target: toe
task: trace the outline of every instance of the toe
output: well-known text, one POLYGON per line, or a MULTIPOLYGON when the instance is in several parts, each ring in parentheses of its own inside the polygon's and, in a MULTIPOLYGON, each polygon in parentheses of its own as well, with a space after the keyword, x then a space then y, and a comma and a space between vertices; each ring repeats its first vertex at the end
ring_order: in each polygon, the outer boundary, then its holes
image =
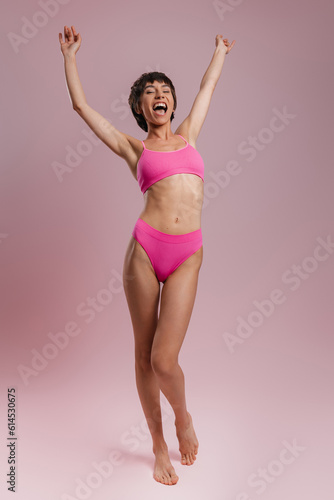
POLYGON ((161 479, 159 475, 158 474, 154 474, 153 476, 154 478, 157 482, 161 482, 161 479))
POLYGON ((169 473, 171 484, 175 484, 178 480, 178 477, 175 472, 174 468, 173 468, 168 471, 169 473))

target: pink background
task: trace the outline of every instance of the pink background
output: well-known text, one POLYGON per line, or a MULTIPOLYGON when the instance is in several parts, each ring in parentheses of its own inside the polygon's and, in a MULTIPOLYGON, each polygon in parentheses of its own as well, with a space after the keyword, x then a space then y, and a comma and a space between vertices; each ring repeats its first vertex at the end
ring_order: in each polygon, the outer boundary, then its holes
POLYGON ((17 388, 17 500, 65 500, 76 498, 131 500, 156 498, 228 500, 308 500, 333 498, 333 303, 334 249, 320 249, 318 239, 334 241, 333 164, 333 2, 269 0, 211 2, 202 0, 124 2, 63 0, 43 11, 40 2, 19 0, 7 4, 1 19, 2 39, 0 247, 1 267, 1 412, 0 416, 1 498, 12 498, 4 479, 7 469, 6 389, 17 388), (192 467, 181 466, 170 406, 164 404, 165 432, 173 464, 180 479, 172 490, 152 480, 153 455, 135 385, 132 328, 120 277, 131 230, 143 206, 142 195, 126 163, 99 141, 86 139, 90 129, 70 107, 58 37, 65 24, 75 26, 84 39, 76 59, 87 101, 120 130, 143 140, 147 135, 137 126, 127 103, 131 85, 144 71, 164 71, 175 84, 178 100, 173 132, 188 114, 214 50, 217 33, 237 42, 225 62, 197 147, 205 162, 205 203, 202 220, 204 255, 195 307, 180 358, 186 379, 187 400, 200 443, 198 459, 192 467), (35 352, 49 356, 24 383, 19 367, 31 368, 35 352), (69 329, 73 321, 77 326, 76 332, 61 335, 63 346, 56 348, 51 336, 69 329), (7 34, 30 35, 14 49, 7 34), (89 298, 98 300, 99 312, 86 316, 89 298), (236 330, 242 319, 252 325, 243 339, 236 330), (110 462, 104 478, 94 467, 106 461, 110 462), (266 300, 268 313, 260 312, 254 303, 266 300), (225 181, 232 161, 239 171, 225 181), (57 178, 56 165, 62 164, 69 170, 57 178), (239 340, 230 351, 226 333, 239 340), (285 451, 287 444, 298 446, 295 455, 285 451), (259 480, 260 468, 268 470, 267 480, 259 480), (23 26, 33 21, 41 27, 29 30, 23 26), (289 119, 273 119, 285 110, 289 119), (77 490, 80 480, 91 485, 77 490), (295 266, 303 266, 300 279, 295 266))

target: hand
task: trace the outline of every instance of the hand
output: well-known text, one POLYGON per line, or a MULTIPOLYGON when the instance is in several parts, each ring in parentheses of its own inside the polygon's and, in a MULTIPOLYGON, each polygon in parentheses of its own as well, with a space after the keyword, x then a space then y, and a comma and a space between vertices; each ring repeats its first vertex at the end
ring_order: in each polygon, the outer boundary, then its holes
POLYGON ((217 35, 216 38, 216 47, 221 47, 225 52, 225 54, 228 54, 234 45, 235 43, 235 39, 230 45, 227 38, 223 39, 222 38, 223 35, 217 35))
POLYGON ((64 28, 64 33, 65 41, 63 41, 61 32, 60 34, 59 32, 59 39, 61 47, 61 51, 65 57, 65 55, 75 55, 78 50, 79 50, 81 43, 81 37, 80 33, 76 33, 74 26, 71 26, 72 30, 66 26, 64 28))

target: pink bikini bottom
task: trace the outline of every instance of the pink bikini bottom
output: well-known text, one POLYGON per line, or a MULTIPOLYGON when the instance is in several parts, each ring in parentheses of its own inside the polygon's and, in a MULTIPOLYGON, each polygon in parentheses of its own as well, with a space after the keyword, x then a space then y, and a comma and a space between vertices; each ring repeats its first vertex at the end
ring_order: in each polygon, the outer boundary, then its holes
POLYGON ((136 240, 145 250, 151 262, 157 277, 160 282, 164 282, 171 273, 202 246, 202 233, 201 229, 196 230, 185 234, 175 235, 164 233, 154 228, 140 218, 137 221, 133 230, 132 235, 136 240))

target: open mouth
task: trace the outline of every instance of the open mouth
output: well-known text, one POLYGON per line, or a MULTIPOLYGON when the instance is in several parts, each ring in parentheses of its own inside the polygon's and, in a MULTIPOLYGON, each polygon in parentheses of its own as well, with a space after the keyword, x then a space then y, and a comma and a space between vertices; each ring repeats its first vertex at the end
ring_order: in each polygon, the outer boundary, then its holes
POLYGON ((158 103, 153 106, 153 110, 156 114, 163 115, 167 112, 167 105, 164 103, 158 103))

